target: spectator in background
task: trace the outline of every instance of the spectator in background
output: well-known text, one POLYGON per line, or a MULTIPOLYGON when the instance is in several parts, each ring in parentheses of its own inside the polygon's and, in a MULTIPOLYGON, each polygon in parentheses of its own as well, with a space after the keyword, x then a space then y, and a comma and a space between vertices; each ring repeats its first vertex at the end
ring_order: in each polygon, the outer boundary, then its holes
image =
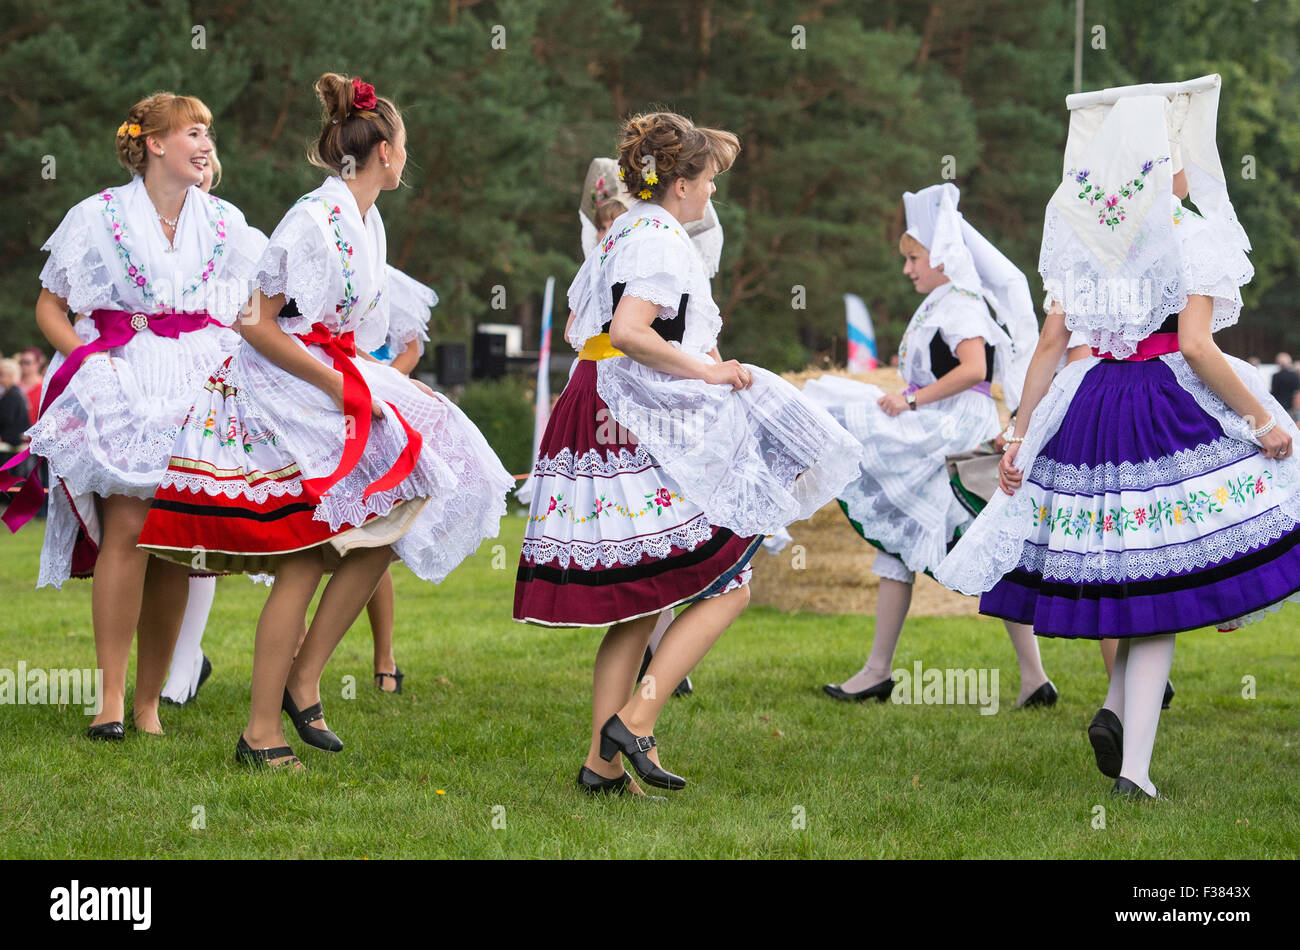
POLYGON ((19 385, 27 398, 30 424, 35 424, 38 415, 43 385, 46 360, 44 353, 37 347, 33 346, 22 351, 17 360, 20 372, 19 385))
POLYGON ((1272 378, 1270 391, 1272 396, 1286 409, 1293 419, 1296 418, 1296 396, 1300 389, 1300 374, 1295 370, 1290 355, 1283 352, 1277 354, 1275 361, 1278 368, 1272 378))
POLYGON ((25 433, 30 424, 25 396, 19 384, 20 372, 18 363, 12 359, 0 359, 0 460, 6 460, 26 442, 25 433))

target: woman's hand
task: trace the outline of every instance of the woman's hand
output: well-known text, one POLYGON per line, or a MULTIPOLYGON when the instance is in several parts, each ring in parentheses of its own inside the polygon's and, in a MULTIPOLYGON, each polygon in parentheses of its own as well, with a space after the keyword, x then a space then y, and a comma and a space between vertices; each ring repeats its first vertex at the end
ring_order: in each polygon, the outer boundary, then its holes
POLYGON ((705 371, 704 379, 707 383, 732 385, 733 391, 745 389, 751 385, 753 380, 752 373, 737 360, 729 360, 722 363, 710 364, 705 371))
POLYGON ((1006 449, 1007 445, 1003 432, 1000 432, 994 439, 992 444, 995 451, 1002 452, 1006 449))
MULTIPOLYGON (((346 413, 344 402, 344 374, 334 371, 334 378, 328 391, 335 405, 341 413, 346 413)), ((383 414, 382 402, 372 397, 371 404, 372 418, 377 419, 382 418, 383 414)))
POLYGON ((1292 439, 1289 433, 1279 424, 1259 439, 1261 453, 1267 458, 1279 459, 1289 457, 1292 449, 1292 439))
POLYGON ((434 397, 435 393, 428 385, 417 379, 412 378, 410 381, 414 386, 427 396, 434 397))
POLYGON ((1014 467, 1014 460, 1021 443, 1011 443, 1007 445, 999 464, 999 486, 1007 495, 1013 495, 1020 486, 1022 481, 1023 473, 1014 467))
POLYGON ((892 393, 884 396, 876 402, 881 410, 891 417, 896 416, 905 411, 910 411, 909 405, 906 399, 902 394, 896 393, 892 393))

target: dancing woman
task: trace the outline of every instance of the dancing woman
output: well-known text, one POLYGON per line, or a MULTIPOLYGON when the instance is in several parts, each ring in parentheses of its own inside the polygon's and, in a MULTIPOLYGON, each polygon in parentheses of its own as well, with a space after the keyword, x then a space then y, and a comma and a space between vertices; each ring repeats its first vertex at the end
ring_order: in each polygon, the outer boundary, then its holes
POLYGON ((365 82, 329 73, 315 83, 325 114, 312 162, 332 173, 321 186, 298 200, 277 226, 256 269, 257 288, 242 326, 243 344, 199 390, 141 534, 141 546, 164 557, 187 561, 201 548, 208 570, 275 574, 275 582, 257 625, 249 722, 237 743, 236 758, 244 763, 302 767, 283 739, 280 714, 287 713, 304 743, 337 752, 343 743, 324 723, 319 679, 338 642, 367 603, 394 555, 424 580, 439 582, 487 537, 495 536, 511 480, 474 425, 451 402, 364 354, 383 345, 389 327, 384 229, 375 201, 380 192, 399 187, 406 156, 404 127, 397 108, 365 82), (332 570, 309 628, 305 625, 308 608, 324 572, 332 570))
POLYGON ((1207 626, 1236 627, 1274 608, 1300 588, 1300 466, 1291 454, 1297 428, 1247 363, 1221 353, 1211 334, 1239 319, 1242 286, 1250 280, 1249 244, 1229 200, 1214 136, 1221 79, 1216 75, 1181 84, 1130 87, 1068 97, 1072 114, 1062 183, 1047 206, 1039 269, 1055 301, 1028 373, 1022 406, 1001 465, 1001 489, 937 572, 942 583, 981 596, 981 612, 1032 625, 1039 636, 1119 640, 1106 700, 1087 730, 1100 772, 1115 779, 1114 793, 1143 799, 1158 796, 1148 771, 1177 633, 1207 626), (1086 333, 1093 353, 1052 377, 1072 331, 1086 333), (1200 216, 1180 204, 1190 191, 1200 216))
POLYGON ((43 289, 36 306, 37 324, 59 353, 47 383, 42 416, 31 430, 31 453, 47 460, 54 481, 38 584, 59 586, 70 576, 93 576, 92 610, 98 666, 104 670, 103 706, 87 733, 92 739, 123 739, 126 673, 133 636, 139 630, 133 721, 142 732, 162 733, 157 705, 186 603, 190 558, 178 564, 151 557, 135 546, 152 496, 158 486, 196 389, 240 341, 230 328, 244 303, 258 250, 257 236, 236 207, 199 189, 209 158, 211 113, 199 99, 159 92, 135 104, 116 133, 117 158, 134 176, 130 184, 105 189, 73 207, 43 248, 51 254, 41 274, 43 289), (80 316, 70 325, 68 311, 80 316))
POLYGON ((619 149, 619 171, 636 199, 588 256, 568 292, 572 313, 567 336, 581 358, 550 418, 534 469, 535 486, 516 585, 514 619, 547 625, 608 627, 595 659, 590 745, 577 784, 590 792, 627 792, 630 784, 620 753, 646 782, 659 788, 681 789, 686 780, 661 768, 653 729, 672 688, 694 667, 748 603, 749 560, 764 535, 809 515, 840 491, 855 471, 860 450, 852 438, 790 385, 760 368, 721 359, 716 345, 722 318, 684 224, 703 217, 717 175, 729 169, 740 148, 734 134, 700 127, 674 113, 653 113, 628 120, 619 149), (632 693, 637 670, 660 613, 684 605, 670 625, 647 670, 648 685, 632 693))
MULTIPOLYGON (((840 504, 858 534, 879 549, 872 568, 880 578, 873 643, 864 667, 843 683, 823 685, 825 694, 842 701, 886 700, 894 689, 893 660, 910 604, 916 571, 934 572, 972 516, 953 491, 946 463, 947 456, 969 451, 998 435, 999 421, 990 383, 997 380, 1010 407, 1018 405, 1021 380, 1037 338, 1037 322, 1027 282, 1018 268, 963 219, 957 207, 960 196, 955 184, 946 183, 903 195, 907 225, 898 247, 906 259, 903 271, 924 298, 904 332, 899 351, 899 369, 907 385, 905 393, 884 395, 878 387, 828 375, 805 384, 804 394, 825 407, 860 439, 865 453, 859 476, 840 496, 840 504), (993 318, 989 302, 1010 333, 993 318)), ((1059 695, 1043 670, 1033 631, 1023 624, 1007 623, 1007 631, 1017 655, 1020 673, 1019 707, 1051 706, 1059 695)))

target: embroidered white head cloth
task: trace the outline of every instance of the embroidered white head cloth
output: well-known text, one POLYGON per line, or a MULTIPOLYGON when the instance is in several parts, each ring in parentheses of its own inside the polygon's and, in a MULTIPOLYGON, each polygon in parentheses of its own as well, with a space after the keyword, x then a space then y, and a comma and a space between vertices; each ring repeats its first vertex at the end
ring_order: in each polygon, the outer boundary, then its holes
POLYGON ((1070 329, 1086 332, 1092 345, 1119 358, 1133 354, 1139 341, 1159 327, 1165 318, 1182 310, 1187 302, 1182 250, 1174 229, 1172 177, 1184 169, 1190 197, 1220 240, 1242 252, 1251 246, 1233 211, 1215 140, 1221 78, 1216 74, 1181 83, 1136 85, 1067 96, 1071 119, 1061 183, 1047 206, 1039 268, 1049 295, 1062 302, 1070 329))
MULTIPOLYGON (((589 254, 597 242, 598 230, 595 225, 595 213, 599 203, 610 198, 617 198, 630 208, 634 200, 622 180, 618 179, 618 162, 613 158, 597 157, 590 164, 584 182, 579 212, 582 244, 584 255, 589 254)), ((685 224, 685 228, 702 260, 708 277, 712 278, 718 272, 723 242, 723 230, 711 200, 706 207, 704 215, 700 220, 685 224)))
POLYGON ((1022 271, 964 219, 957 207, 960 197, 959 189, 951 182, 927 187, 916 193, 906 192, 903 196, 908 233, 928 249, 932 266, 943 266, 945 275, 957 286, 983 294, 1010 335, 1014 349, 1002 380, 1008 404, 1014 406, 1038 340, 1039 331, 1035 307, 1027 280, 1022 271))

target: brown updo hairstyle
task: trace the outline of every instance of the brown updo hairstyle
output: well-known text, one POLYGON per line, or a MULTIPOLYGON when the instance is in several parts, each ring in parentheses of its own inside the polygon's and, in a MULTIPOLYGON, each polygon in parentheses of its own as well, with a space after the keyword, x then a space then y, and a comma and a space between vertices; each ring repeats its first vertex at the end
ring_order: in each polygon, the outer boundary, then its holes
POLYGON ((196 123, 211 128, 212 114, 202 100, 189 96, 179 96, 165 91, 148 96, 132 106, 116 135, 116 149, 119 161, 128 171, 143 176, 148 162, 147 137, 162 136, 196 123), (130 134, 133 128, 137 134, 130 134))
POLYGON ((698 127, 689 119, 670 111, 634 115, 625 123, 618 151, 618 160, 625 184, 632 195, 639 197, 644 190, 652 192, 648 200, 661 201, 677 178, 694 179, 709 171, 719 174, 729 169, 740 151, 740 142, 733 133, 717 129, 698 127), (647 155, 653 155, 657 182, 652 184, 644 180, 642 163, 647 155))
POLYGON ((377 95, 377 102, 373 109, 357 110, 354 106, 353 78, 334 73, 325 73, 316 82, 314 88, 323 108, 323 122, 318 141, 308 150, 310 164, 341 175, 347 156, 353 156, 357 171, 363 169, 373 150, 383 140, 395 145, 402 125, 401 115, 395 104, 388 99, 377 95))

